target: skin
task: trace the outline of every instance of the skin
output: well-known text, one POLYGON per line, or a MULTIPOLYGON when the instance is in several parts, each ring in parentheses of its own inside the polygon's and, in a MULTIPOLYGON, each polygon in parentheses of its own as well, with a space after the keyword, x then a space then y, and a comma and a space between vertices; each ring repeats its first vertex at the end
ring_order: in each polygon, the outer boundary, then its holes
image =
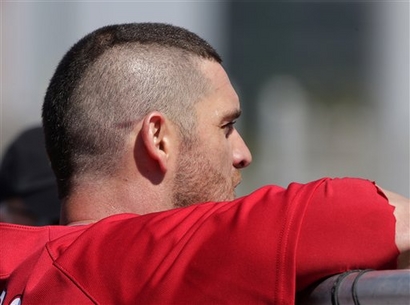
POLYGON ((382 190, 388 199, 390 204, 395 207, 394 214, 396 221, 396 239, 395 237, 396 244, 400 252, 398 259, 398 269, 410 269, 410 203, 409 199, 395 193, 382 189, 382 190))
POLYGON ((213 62, 203 62, 202 69, 207 77, 213 81, 214 86, 211 94, 207 96, 204 100, 197 104, 197 140, 188 147, 182 147, 183 153, 179 154, 177 174, 174 190, 174 205, 178 207, 185 206, 198 202, 231 200, 235 198, 235 189, 241 180, 240 170, 250 164, 252 160, 251 153, 238 132, 234 126, 235 121, 240 115, 241 111, 238 97, 221 65, 213 62), (213 152, 207 154, 202 152, 213 152))
MULTIPOLYGON (((121 213, 130 213, 145 214, 190 205, 197 202, 232 200, 235 196, 235 187, 241 182, 240 170, 251 163, 252 157, 248 148, 234 126, 234 121, 240 116, 240 106, 238 97, 221 65, 204 59, 201 66, 203 72, 212 82, 212 89, 210 94, 196 104, 197 120, 197 137, 193 143, 186 145, 182 142, 176 126, 162 113, 155 111, 148 114, 135 126, 126 143, 126 153, 121 157, 123 166, 112 177, 84 177, 71 194, 62 203, 61 223, 72 225, 91 223, 111 215, 121 213)), ((396 244, 400 252, 398 268, 410 268, 410 225, 410 204, 408 199, 387 190, 383 190, 391 205, 395 206, 396 228, 396 244)))

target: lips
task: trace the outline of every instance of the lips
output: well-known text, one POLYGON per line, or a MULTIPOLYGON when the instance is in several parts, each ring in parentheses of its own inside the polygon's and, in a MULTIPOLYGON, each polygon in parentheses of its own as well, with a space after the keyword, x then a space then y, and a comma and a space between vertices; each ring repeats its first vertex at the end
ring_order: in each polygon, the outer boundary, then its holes
POLYGON ((234 188, 236 188, 241 182, 242 181, 241 176, 241 172, 239 170, 235 170, 235 172, 234 172, 232 180, 234 188))

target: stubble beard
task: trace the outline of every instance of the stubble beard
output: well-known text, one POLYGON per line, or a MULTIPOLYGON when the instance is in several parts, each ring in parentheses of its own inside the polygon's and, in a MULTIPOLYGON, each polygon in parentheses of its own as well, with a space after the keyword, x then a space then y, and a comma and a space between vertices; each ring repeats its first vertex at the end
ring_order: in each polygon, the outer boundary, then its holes
POLYGON ((184 145, 181 149, 182 152, 179 157, 174 186, 173 191, 173 206, 176 208, 189 206, 196 203, 213 201, 214 202, 233 200, 235 197, 235 186, 240 182, 240 172, 238 171, 231 177, 224 177, 206 156, 206 154, 198 152, 195 145, 184 145))

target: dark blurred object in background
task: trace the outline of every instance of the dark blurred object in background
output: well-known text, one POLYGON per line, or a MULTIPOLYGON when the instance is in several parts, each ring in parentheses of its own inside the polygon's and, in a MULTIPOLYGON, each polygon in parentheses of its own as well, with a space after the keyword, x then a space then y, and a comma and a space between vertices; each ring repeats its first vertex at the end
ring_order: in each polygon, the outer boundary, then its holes
POLYGON ((58 198, 56 182, 46 153, 43 132, 41 127, 35 127, 26 130, 19 135, 10 145, 6 151, 0 165, 0 221, 5 222, 28 225, 39 225, 58 224, 59 219, 60 205, 58 198))

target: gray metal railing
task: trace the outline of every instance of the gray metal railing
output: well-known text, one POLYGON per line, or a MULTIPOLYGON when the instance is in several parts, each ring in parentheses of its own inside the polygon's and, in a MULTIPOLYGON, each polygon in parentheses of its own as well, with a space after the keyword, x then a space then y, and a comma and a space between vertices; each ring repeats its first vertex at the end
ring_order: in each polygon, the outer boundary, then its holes
POLYGON ((356 270, 332 276, 311 289, 311 290, 298 300, 297 304, 302 305, 383 305, 410 305, 410 269, 404 270, 390 270, 382 271, 356 270))

